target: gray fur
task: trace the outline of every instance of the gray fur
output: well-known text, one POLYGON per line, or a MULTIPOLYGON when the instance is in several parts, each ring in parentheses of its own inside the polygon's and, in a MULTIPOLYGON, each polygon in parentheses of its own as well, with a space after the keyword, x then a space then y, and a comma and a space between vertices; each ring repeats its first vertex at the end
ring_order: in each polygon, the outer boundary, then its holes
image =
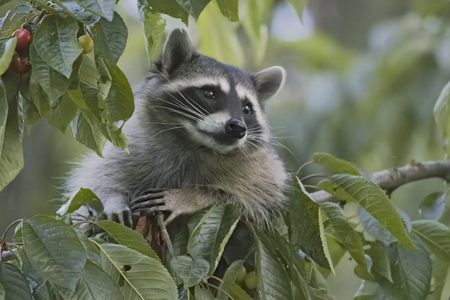
MULTIPOLYGON (((104 147, 104 158, 98 157, 95 153, 89 154, 73 172, 66 182, 67 194, 71 194, 81 187, 92 189, 103 202, 106 216, 121 222, 130 216, 129 203, 141 193, 151 189, 160 188, 167 189, 163 192, 165 204, 158 209, 172 211, 169 221, 180 214, 193 212, 217 203, 232 203, 240 207, 245 217, 259 224, 270 222, 271 216, 280 212, 285 200, 283 192, 287 175, 281 161, 271 146, 269 129, 261 105, 252 102, 256 116, 255 127, 260 129, 253 132, 250 127, 243 144, 224 153, 197 143, 182 124, 188 122, 195 127, 196 121, 161 106, 171 102, 177 105, 185 99, 173 86, 188 85, 198 79, 207 78, 227 80, 231 87, 224 106, 229 114, 242 119, 241 101, 233 88, 238 84, 246 89, 247 93, 262 102, 278 91, 285 76, 281 68, 252 75, 208 57, 196 53, 186 32, 178 30, 170 36, 161 59, 136 97, 136 110, 133 116, 126 124, 123 129, 128 138, 129 154, 109 144, 104 147), (258 99, 259 91, 264 91, 263 99, 258 99), (177 59, 176 55, 181 55, 183 59, 177 59), (270 82, 274 77, 276 82, 270 82)), ((193 103, 187 105, 198 118, 206 117, 206 111, 212 108, 193 103)))

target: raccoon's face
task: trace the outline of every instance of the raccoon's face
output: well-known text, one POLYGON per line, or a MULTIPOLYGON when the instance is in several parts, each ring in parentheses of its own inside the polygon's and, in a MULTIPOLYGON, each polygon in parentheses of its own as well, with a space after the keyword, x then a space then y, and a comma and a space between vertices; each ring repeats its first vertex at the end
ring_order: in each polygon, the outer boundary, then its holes
POLYGON ((161 77, 159 86, 160 94, 158 106, 164 109, 167 114, 176 119, 181 128, 186 129, 190 141, 204 147, 220 153, 227 153, 238 148, 257 149, 259 145, 269 142, 269 131, 263 108, 264 102, 278 91, 284 80, 284 69, 280 67, 273 67, 255 74, 249 74, 235 67, 218 62, 211 58, 197 54, 185 30, 174 30, 170 36, 167 42, 160 62, 156 65, 161 77))

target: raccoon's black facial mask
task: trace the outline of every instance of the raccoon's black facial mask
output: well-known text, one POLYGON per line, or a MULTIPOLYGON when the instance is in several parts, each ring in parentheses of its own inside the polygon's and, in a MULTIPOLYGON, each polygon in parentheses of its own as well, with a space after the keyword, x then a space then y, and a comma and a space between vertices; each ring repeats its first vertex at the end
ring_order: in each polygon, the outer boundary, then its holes
POLYGON ((264 103, 278 91, 284 80, 284 70, 280 67, 273 67, 252 75, 232 66, 221 63, 211 58, 198 54, 192 44, 187 33, 183 30, 175 30, 168 39, 160 62, 155 65, 164 78, 161 87, 170 96, 161 104, 173 112, 173 115, 187 132, 190 140, 195 143, 220 153, 226 153, 239 148, 245 147, 249 150, 256 149, 260 143, 269 143, 269 131, 263 110, 264 103))

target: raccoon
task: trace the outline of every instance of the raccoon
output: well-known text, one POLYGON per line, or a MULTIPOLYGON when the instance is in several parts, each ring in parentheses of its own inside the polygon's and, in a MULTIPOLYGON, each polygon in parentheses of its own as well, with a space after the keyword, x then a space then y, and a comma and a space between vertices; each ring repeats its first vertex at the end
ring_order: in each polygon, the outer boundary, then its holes
MULTIPOLYGON (((155 63, 145 83, 136 96, 136 109, 134 115, 126 124, 123 129, 128 138, 129 154, 109 144, 105 146, 103 159, 94 154, 88 155, 70 175, 66 184, 67 194, 71 194, 82 187, 91 189, 101 200, 104 206, 103 218, 119 222, 132 228, 135 224, 137 216, 149 215, 158 212, 165 212, 168 223, 180 214, 191 213, 218 203, 230 203, 239 207, 244 218, 259 224, 268 223, 274 215, 282 211, 285 201, 283 193, 288 176, 280 159, 272 148, 269 128, 264 111, 265 102, 277 93, 286 78, 284 68, 275 66, 255 74, 251 74, 198 53, 185 30, 176 29, 170 34, 159 61, 155 63)), ((79 213, 86 216, 90 213, 84 207, 79 213)))

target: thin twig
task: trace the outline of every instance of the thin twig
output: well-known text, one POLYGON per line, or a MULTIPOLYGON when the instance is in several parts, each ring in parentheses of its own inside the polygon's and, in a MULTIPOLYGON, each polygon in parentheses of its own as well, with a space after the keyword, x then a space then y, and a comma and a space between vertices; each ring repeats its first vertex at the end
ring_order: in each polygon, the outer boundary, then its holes
POLYGON ((170 239, 167 229, 165 225, 164 219, 164 215, 162 212, 158 212, 155 217, 156 217, 157 223, 160 229, 160 230, 163 240, 167 247, 168 252, 170 256, 169 260, 168 261, 174 257, 174 253, 173 246, 170 239))
POLYGON ((8 226, 4 232, 1 239, 4 240, 5 240, 7 232, 8 232, 11 227, 18 223, 22 221, 24 219, 19 219, 15 221, 8 226))

